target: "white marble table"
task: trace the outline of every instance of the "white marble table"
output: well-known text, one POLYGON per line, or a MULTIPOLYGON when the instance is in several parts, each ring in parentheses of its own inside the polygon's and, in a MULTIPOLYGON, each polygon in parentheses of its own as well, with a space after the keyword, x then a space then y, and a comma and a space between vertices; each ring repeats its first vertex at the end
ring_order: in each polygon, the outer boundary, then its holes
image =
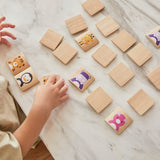
POLYGON ((0 16, 6 15, 8 21, 16 24, 16 29, 11 31, 18 37, 13 43, 12 47, 8 49, 5 45, 0 45, 0 73, 4 75, 9 81, 10 85, 10 90, 26 114, 28 114, 33 101, 33 98, 36 87, 22 93, 19 89, 14 79, 5 62, 9 58, 21 52, 24 53, 34 71, 39 78, 45 74, 57 73, 64 77, 69 85, 69 89, 70 99, 58 108, 53 111, 41 134, 42 139, 53 156, 57 160, 118 160, 159 160, 160 154, 160 93, 150 84, 145 75, 160 65, 160 51, 153 46, 145 36, 145 33, 157 26, 160 22, 160 0, 102 0, 106 7, 102 12, 93 17, 89 16, 80 5, 84 0, 4 0, 0 0, 0 16), (136 66, 130 59, 112 44, 111 39, 116 33, 108 38, 104 38, 96 28, 95 23, 107 15, 111 15, 121 26, 120 30, 125 29, 129 32, 136 38, 138 42, 142 42, 155 56, 142 67, 136 66), (43 34, 48 28, 50 28, 64 35, 64 39, 77 48, 79 52, 77 56, 66 66, 59 61, 52 55, 50 50, 40 44, 39 41, 43 34), (67 29, 63 20, 77 14, 82 14, 90 30, 93 31, 101 43, 86 53, 79 48, 67 29), (122 107, 134 120, 133 124, 121 135, 117 136, 111 128, 103 120, 118 106, 122 107), (147 114, 141 117, 128 105, 127 100, 142 87, 154 100, 156 104, 147 114), (103 87, 106 92, 113 98, 113 103, 99 115, 88 105, 85 99, 92 91, 99 86, 103 87), (84 93, 81 93, 66 80, 80 67, 83 67, 93 74, 96 80, 84 93), (121 88, 111 80, 107 73, 120 62, 124 62, 136 75, 134 79, 129 83, 125 87, 121 88), (104 42, 119 55, 116 59, 107 69, 103 68, 91 58, 91 54, 104 42))

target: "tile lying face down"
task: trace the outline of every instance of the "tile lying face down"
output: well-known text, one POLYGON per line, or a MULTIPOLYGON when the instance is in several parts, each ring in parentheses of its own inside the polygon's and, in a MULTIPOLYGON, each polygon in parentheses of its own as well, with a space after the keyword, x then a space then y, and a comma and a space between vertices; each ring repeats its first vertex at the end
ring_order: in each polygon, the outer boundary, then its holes
POLYGON ((55 50, 59 44, 60 44, 63 39, 64 36, 50 29, 49 28, 43 36, 41 40, 40 39, 40 43, 52 50, 55 50))
POLYGON ((82 16, 83 15, 79 15, 75 16, 66 20, 65 21, 66 24, 71 34, 75 34, 84 30, 88 28, 88 27, 82 16))
POLYGON ((83 33, 82 34, 75 38, 75 40, 80 47, 86 52, 87 51, 98 44, 99 42, 95 35, 90 31, 87 31, 83 33))
POLYGON ((86 99, 86 100, 91 107, 98 113, 102 112, 105 108, 109 106, 110 103, 111 105, 112 99, 101 87, 99 87, 89 95, 86 99))
POLYGON ((83 68, 81 68, 73 75, 72 76, 69 80, 69 82, 73 84, 78 90, 82 92, 88 88, 93 82, 95 79, 88 71, 83 68))
POLYGON ((133 122, 132 118, 119 107, 113 111, 105 120, 106 123, 110 126, 111 126, 114 131, 119 135, 133 122))
POLYGON ((30 66, 23 53, 21 53, 9 59, 7 62, 8 65, 10 70, 11 70, 12 74, 15 75, 21 72, 27 68, 30 67, 30 66))

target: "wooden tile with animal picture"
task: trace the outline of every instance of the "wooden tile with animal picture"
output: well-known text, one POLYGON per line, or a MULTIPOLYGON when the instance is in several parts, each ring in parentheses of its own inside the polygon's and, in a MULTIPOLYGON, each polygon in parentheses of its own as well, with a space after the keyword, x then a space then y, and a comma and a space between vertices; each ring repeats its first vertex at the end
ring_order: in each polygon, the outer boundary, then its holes
POLYGON ((77 37, 76 36, 75 40, 80 47, 86 52, 87 51, 98 44, 99 42, 99 41, 94 34, 90 31, 87 31, 81 34, 77 37))
POLYGON ((112 128, 118 135, 122 133, 133 121, 130 116, 126 113, 119 107, 111 113, 105 120, 105 121, 108 125, 112 127, 112 128))
POLYGON ((23 53, 21 53, 9 59, 7 62, 8 65, 10 70, 11 70, 12 74, 15 75, 21 72, 27 68, 30 67, 30 66, 23 53))
POLYGON ((89 72, 82 68, 80 68, 69 80, 70 84, 71 83, 82 92, 86 89, 92 84, 95 79, 89 72))
MULTIPOLYGON (((42 84, 46 84, 48 80, 51 76, 52 75, 45 75, 47 76, 42 76, 40 79, 40 83, 42 84)), ((54 83, 52 84, 55 84, 60 78, 60 76, 56 74, 55 73, 56 78, 54 83)))
POLYGON ((34 72, 30 66, 29 68, 28 68, 22 72, 16 75, 15 78, 18 85, 21 90, 24 91, 30 88, 38 83, 39 83, 39 81, 36 76, 34 72))

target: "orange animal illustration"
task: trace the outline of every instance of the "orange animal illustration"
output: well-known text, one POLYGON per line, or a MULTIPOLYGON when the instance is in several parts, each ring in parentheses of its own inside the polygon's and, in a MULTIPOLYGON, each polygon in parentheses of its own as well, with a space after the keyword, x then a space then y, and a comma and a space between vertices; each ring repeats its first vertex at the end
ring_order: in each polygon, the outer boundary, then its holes
POLYGON ((13 72, 14 72, 16 68, 22 68, 20 67, 25 66, 25 64, 23 58, 20 56, 19 56, 14 59, 12 60, 14 61, 10 61, 8 62, 9 66, 13 72))
POLYGON ((87 34, 83 37, 82 37, 80 42, 78 43, 81 45, 85 45, 83 44, 87 45, 89 42, 93 42, 94 36, 93 34, 87 34))

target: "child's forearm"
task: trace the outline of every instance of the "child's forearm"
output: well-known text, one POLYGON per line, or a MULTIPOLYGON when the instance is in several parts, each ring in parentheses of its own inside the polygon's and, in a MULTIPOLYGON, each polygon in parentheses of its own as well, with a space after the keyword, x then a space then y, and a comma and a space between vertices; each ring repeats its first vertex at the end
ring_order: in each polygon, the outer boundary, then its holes
POLYGON ((40 108, 43 108, 43 111, 39 109, 39 107, 40 106, 32 106, 32 107, 26 119, 23 123, 14 133, 15 138, 17 139, 21 147, 23 157, 24 157, 34 143, 38 137, 45 123, 48 119, 51 111, 48 109, 44 107, 40 107, 40 108))

